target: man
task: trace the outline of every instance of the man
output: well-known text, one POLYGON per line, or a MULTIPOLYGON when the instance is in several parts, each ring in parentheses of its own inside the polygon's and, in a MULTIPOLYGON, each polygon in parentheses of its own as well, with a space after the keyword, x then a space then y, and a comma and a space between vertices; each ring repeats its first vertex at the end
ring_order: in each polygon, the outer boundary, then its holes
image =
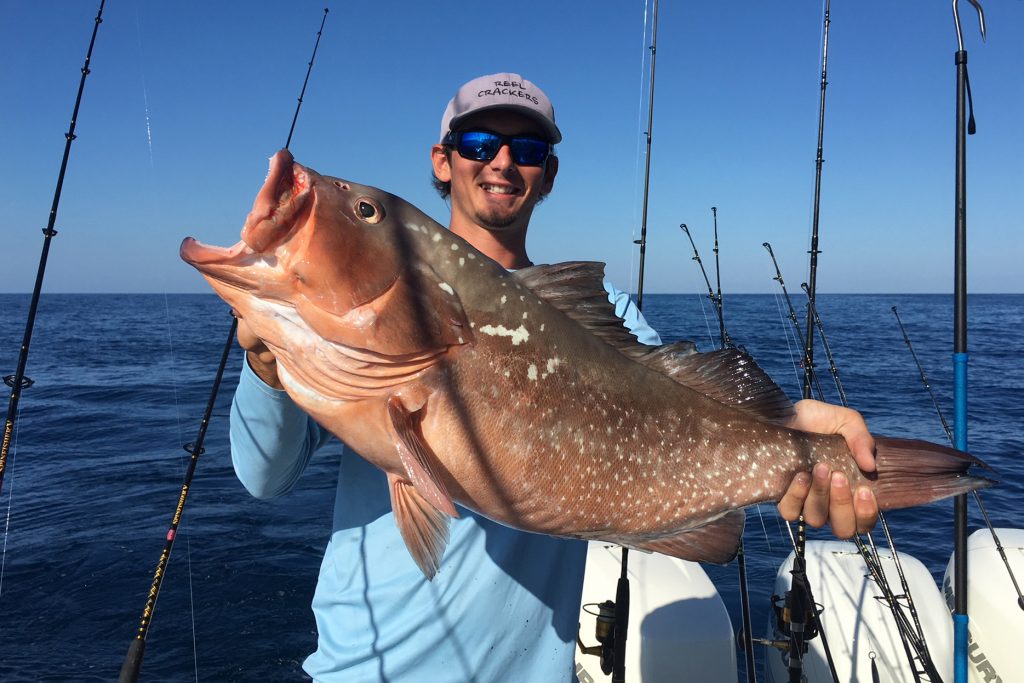
MULTIPOLYGON (((451 521, 450 538, 437 575, 428 582, 407 551, 392 514, 385 475, 346 448, 341 457, 332 535, 323 560, 313 605, 319 635, 318 650, 305 661, 305 670, 317 680, 372 681, 571 681, 586 543, 515 531, 464 509, 451 521)), ((477 78, 461 87, 444 112, 439 143, 430 150, 435 183, 451 205, 450 229, 509 270, 532 265, 525 246, 528 224, 538 202, 552 190, 559 164, 551 149, 562 139, 549 100, 541 90, 515 73, 477 78)), ((330 437, 282 392, 273 357, 242 321, 238 340, 249 351, 231 413, 232 458, 238 477, 253 495, 270 498, 292 488, 311 456, 330 437)), ((877 513, 873 497, 853 496, 844 478, 819 465, 814 474, 798 474, 779 508, 790 519, 803 510, 811 523, 821 526, 829 516, 837 536, 872 526, 877 513)), ((799 403, 792 427, 844 435, 862 469, 873 470, 872 440, 860 415, 852 411, 811 401, 799 403)), ((609 297, 626 326, 644 343, 661 343, 627 295, 606 284, 609 297)))

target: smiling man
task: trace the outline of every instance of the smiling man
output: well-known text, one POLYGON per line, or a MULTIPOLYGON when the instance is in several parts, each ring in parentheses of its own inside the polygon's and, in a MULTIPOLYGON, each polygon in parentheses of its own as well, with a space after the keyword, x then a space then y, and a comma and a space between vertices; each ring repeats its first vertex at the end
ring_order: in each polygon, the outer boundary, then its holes
MULTIPOLYGON (((449 541, 436 576, 429 582, 407 551, 392 512, 386 475, 346 447, 341 456, 332 532, 325 554, 313 602, 319 645, 303 666, 316 681, 574 681, 573 660, 587 543, 516 531, 462 508, 450 524, 449 541)), ((553 187, 559 165, 553 146, 562 139, 548 98, 538 87, 515 73, 479 77, 461 87, 443 114, 439 142, 430 149, 435 186, 451 205, 450 229, 509 270, 532 265, 525 246, 529 222, 538 203, 553 187)), ((281 389, 274 357, 240 320, 239 342, 249 351, 231 411, 232 458, 238 478, 254 496, 278 496, 294 486, 313 453, 329 439, 329 434, 298 408, 281 389)), ((853 497, 847 482, 817 467, 815 475, 798 475, 780 507, 787 516, 803 510, 811 522, 821 525, 828 516, 838 536, 871 526, 877 513, 873 498, 853 497)), ((815 402, 800 402, 792 427, 844 435, 862 469, 873 469, 870 435, 857 412, 815 402)), ((661 343, 628 296, 606 283, 608 295, 624 325, 644 344, 661 343)))

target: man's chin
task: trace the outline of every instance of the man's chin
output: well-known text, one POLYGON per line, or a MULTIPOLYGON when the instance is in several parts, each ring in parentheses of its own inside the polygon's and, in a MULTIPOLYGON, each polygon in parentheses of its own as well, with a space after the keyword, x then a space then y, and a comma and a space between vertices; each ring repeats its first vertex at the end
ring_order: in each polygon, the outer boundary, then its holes
POLYGON ((518 214, 500 214, 492 213, 486 214, 478 213, 476 219, 478 224, 490 230, 505 230, 514 224, 518 218, 518 214))

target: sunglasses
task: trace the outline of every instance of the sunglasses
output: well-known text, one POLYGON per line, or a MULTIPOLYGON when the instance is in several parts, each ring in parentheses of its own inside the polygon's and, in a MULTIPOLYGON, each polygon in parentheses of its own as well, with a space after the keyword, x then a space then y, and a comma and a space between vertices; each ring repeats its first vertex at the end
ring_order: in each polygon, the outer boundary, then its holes
POLYGON ((547 140, 528 136, 506 136, 487 131, 471 130, 470 131, 450 132, 445 136, 443 144, 454 146, 462 158, 475 161, 491 161, 496 157, 502 146, 508 145, 513 161, 519 166, 538 166, 543 164, 551 152, 551 145, 547 140))

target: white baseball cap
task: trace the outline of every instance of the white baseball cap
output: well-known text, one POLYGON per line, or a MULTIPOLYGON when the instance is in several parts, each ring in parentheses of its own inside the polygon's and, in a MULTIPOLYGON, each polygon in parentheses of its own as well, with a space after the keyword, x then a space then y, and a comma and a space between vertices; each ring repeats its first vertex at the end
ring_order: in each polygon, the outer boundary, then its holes
POLYGON ((563 137, 555 123, 554 111, 549 99, 539 87, 515 73, 499 73, 476 78, 461 86, 454 97, 449 102, 442 118, 440 136, 441 143, 450 131, 455 130, 469 116, 484 111, 504 109, 524 114, 538 123, 552 144, 559 143, 563 137))

